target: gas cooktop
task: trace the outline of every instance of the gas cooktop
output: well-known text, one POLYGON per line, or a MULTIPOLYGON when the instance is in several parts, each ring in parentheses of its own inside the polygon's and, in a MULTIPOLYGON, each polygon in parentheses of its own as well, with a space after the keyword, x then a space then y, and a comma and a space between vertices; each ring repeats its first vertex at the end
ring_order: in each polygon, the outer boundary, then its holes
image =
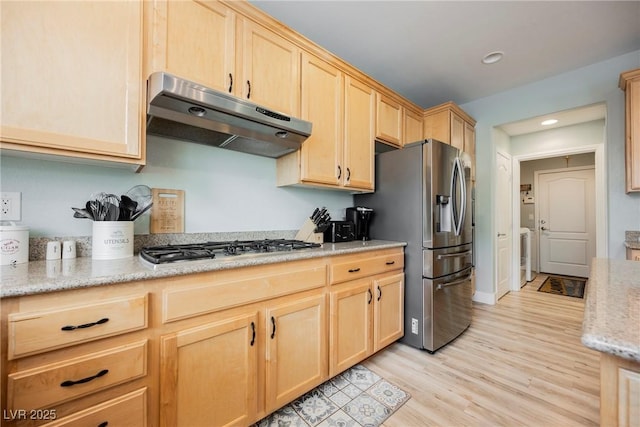
POLYGON ((139 253, 139 258, 147 263, 151 263, 152 267, 162 264, 170 264, 178 262, 182 262, 198 260, 209 260, 219 257, 228 257, 239 256, 245 254, 252 254, 278 252, 298 250, 321 247, 321 245, 317 243, 304 242, 299 240, 277 239, 265 239, 263 240, 231 241, 211 242, 188 244, 181 244, 147 247, 142 248, 139 253))

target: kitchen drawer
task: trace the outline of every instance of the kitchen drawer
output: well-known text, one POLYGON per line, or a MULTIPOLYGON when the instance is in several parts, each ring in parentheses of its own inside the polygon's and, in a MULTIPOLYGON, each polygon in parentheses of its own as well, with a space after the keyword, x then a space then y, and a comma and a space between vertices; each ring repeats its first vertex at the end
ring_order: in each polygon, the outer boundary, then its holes
POLYGON ((50 310, 20 312, 8 314, 8 356, 9 360, 81 343, 145 328, 147 327, 147 294, 105 300, 93 303, 89 302, 80 306, 57 307, 50 310))
POLYGON ((226 272, 219 275, 211 274, 176 280, 176 286, 171 286, 163 291, 163 324, 199 315, 311 289, 326 286, 326 266, 322 260, 316 260, 293 263, 284 263, 226 272), (198 283, 193 287, 191 283, 198 283))
POLYGON ((74 414, 57 420, 47 424, 41 427, 75 427, 98 426, 119 426, 142 427, 147 426, 147 407, 146 409, 147 391, 146 387, 107 401, 78 412, 74 414))
POLYGON ((145 340, 56 363, 49 364, 39 367, 9 374, 7 384, 7 405, 10 410, 22 409, 27 410, 38 409, 67 401, 99 391, 146 375, 147 367, 147 341, 145 340))
POLYGON ((329 268, 330 274, 330 283, 334 284, 395 270, 404 269, 404 253, 402 249, 383 251, 372 253, 366 253, 341 257, 335 257, 331 259, 329 268))

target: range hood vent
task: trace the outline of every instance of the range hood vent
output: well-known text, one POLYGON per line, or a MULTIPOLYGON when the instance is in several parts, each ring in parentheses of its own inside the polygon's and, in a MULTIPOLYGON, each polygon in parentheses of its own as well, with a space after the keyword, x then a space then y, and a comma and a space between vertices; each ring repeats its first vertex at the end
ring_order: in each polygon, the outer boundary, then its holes
POLYGON ((311 135, 312 123, 275 112, 222 92, 213 90, 163 72, 151 74, 148 81, 147 133, 179 140, 199 143, 272 158, 277 158, 299 149, 302 143, 311 135))

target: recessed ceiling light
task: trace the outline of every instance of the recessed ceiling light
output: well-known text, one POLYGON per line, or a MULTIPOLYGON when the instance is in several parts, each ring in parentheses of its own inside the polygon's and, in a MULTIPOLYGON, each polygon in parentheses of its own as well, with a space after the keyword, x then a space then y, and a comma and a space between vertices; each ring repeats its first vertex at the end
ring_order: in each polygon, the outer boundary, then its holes
POLYGON ((504 52, 500 51, 495 51, 487 54, 483 57, 482 62, 485 64, 491 64, 495 63, 499 61, 503 58, 504 54, 504 52))
POLYGON ((541 122, 541 125, 546 126, 555 124, 559 121, 556 119, 549 119, 541 122))

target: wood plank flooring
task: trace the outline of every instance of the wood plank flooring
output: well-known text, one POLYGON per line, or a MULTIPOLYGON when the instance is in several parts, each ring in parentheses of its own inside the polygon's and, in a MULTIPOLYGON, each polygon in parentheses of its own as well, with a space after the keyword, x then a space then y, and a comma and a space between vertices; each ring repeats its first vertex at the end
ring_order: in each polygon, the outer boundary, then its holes
POLYGON ((438 426, 599 426, 599 353, 582 346, 581 341, 584 300, 576 298, 537 292, 546 276, 539 275, 518 292, 510 292, 498 301, 496 305, 475 304, 472 325, 456 340, 433 354, 398 343, 362 362, 365 366, 412 394, 412 398, 383 424, 388 427, 438 426))

